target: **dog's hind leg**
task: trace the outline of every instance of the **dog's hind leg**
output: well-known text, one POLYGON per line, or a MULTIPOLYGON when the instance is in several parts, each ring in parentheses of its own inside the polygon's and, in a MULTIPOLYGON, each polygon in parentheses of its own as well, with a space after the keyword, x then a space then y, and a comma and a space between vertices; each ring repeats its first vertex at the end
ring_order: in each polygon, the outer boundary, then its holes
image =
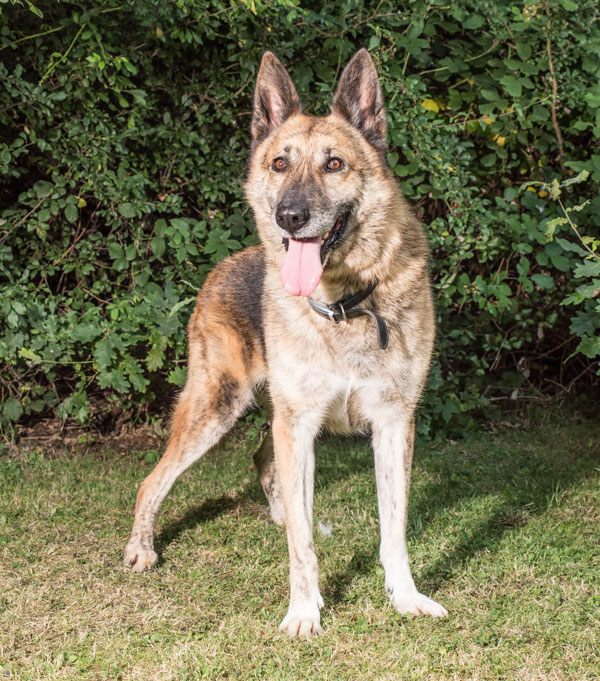
POLYGON ((221 319, 206 321, 211 308, 207 303, 203 307, 204 315, 199 322, 197 314, 190 325, 190 350, 186 385, 179 398, 174 414, 170 439, 164 455, 154 470, 143 482, 138 492, 132 533, 124 553, 124 564, 140 572, 150 569, 158 560, 153 547, 154 522, 160 506, 178 476, 214 446, 230 429, 254 399, 254 388, 263 381, 264 365, 260 353, 254 350, 242 333, 230 323, 224 324, 221 319))
POLYGON ((274 455, 273 438, 270 428, 260 447, 254 455, 254 460, 258 473, 261 485, 269 504, 272 519, 277 525, 281 526, 285 525, 285 515, 280 492, 279 480, 276 469, 274 455))
POLYGON ((195 394, 192 398, 185 390, 181 395, 174 414, 172 432, 165 454, 150 475, 142 482, 137 497, 133 529, 124 553, 124 564, 139 572, 152 568, 158 559, 153 546, 153 535, 155 519, 161 504, 178 476, 207 452, 225 435, 252 400, 251 386, 242 386, 230 376, 223 375, 220 386, 203 385, 204 395, 195 394))
POLYGON ((260 446, 253 457, 261 485, 270 507, 270 512, 273 522, 280 526, 285 526, 285 513, 281 497, 279 477, 276 470, 272 429, 272 410, 267 391, 263 390, 257 397, 258 404, 263 411, 267 415, 268 429, 260 446))
POLYGON ((261 305, 264 258, 261 248, 249 248, 223 261, 209 274, 199 295, 188 329, 189 348, 188 377, 175 409, 170 439, 165 453, 153 472, 142 483, 137 496, 133 529, 125 550, 124 563, 139 572, 149 569, 156 563, 157 557, 153 545, 154 522, 160 506, 177 477, 215 445, 230 429, 254 399, 254 392, 266 379, 261 305))

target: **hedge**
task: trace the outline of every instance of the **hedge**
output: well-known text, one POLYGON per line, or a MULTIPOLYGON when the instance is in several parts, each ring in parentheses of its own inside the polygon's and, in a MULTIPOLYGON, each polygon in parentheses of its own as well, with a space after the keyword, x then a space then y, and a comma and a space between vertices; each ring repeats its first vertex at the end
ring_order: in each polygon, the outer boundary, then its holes
POLYGON ((505 405, 597 390, 600 347, 600 197, 600 35, 596 0, 524 2, 469 0, 454 4, 443 0, 318 2, 116 0, 93 3, 68 1, 2 4, 0 25, 0 426, 55 416, 106 425, 161 413, 185 378, 185 327, 197 292, 211 267, 230 253, 258 241, 241 188, 247 164, 252 89, 263 50, 272 49, 289 68, 308 111, 326 115, 339 71, 359 47, 367 46, 377 63, 387 103, 389 130, 388 161, 429 232, 439 325, 436 356, 420 420, 421 434, 461 433, 481 415, 498 415, 505 405))

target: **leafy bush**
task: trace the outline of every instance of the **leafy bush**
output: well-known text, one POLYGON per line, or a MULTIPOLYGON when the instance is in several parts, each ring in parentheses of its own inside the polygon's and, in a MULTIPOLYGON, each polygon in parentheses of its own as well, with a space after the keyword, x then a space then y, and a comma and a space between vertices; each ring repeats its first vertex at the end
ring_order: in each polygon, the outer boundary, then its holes
POLYGON ((439 340, 421 427, 423 434, 468 429, 476 412, 503 404, 506 399, 540 398, 553 391, 593 387, 599 349, 598 267, 600 154, 600 37, 594 0, 523 3, 477 0, 463 2, 346 0, 342 3, 193 0, 107 0, 97 7, 70 1, 4 6, 0 17, 0 310, 0 418, 4 425, 39 414, 111 422, 157 405, 185 379, 185 325, 207 270, 229 253, 257 241, 241 188, 246 166, 252 89, 263 49, 272 49, 288 66, 309 111, 327 113, 333 84, 345 63, 360 46, 367 46, 376 59, 386 96, 390 131, 389 162, 428 230, 433 251, 433 278, 438 298, 439 340))

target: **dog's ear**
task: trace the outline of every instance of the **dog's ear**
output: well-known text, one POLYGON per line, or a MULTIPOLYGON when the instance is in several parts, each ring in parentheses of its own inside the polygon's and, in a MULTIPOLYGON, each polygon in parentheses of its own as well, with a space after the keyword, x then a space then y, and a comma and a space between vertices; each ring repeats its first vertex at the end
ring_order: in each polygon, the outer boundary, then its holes
POLYGON ((386 147, 387 124, 383 104, 383 97, 377 73, 372 59, 366 48, 361 48, 347 65, 342 74, 332 105, 332 111, 343 116, 355 127, 360 130, 369 143, 377 149, 383 151, 386 147))
POLYGON ((253 107, 253 116, 251 126, 252 139, 256 143, 264 138, 283 123, 288 117, 295 113, 300 113, 302 108, 296 89, 286 69, 273 53, 266 51, 263 56, 256 84, 253 107))

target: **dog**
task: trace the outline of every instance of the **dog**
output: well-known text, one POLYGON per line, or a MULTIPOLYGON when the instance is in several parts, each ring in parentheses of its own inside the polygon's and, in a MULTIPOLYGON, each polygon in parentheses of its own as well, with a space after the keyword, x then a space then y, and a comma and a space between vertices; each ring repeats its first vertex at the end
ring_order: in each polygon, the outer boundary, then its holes
POLYGON ((177 477, 214 446, 253 402, 258 389, 267 386, 272 414, 272 429, 254 458, 274 523, 286 526, 290 567, 290 604, 279 629, 291 635, 311 636, 321 632, 318 569, 313 540, 314 439, 324 429, 341 434, 372 433, 381 534, 380 559, 385 570, 385 589, 398 612, 442 617, 448 614, 444 607, 417 591, 410 571, 406 541, 407 506, 414 437, 414 414, 428 373, 435 334, 434 312, 428 266, 428 245, 423 229, 407 204, 386 161, 387 124, 377 72, 368 51, 360 49, 344 69, 328 117, 305 115, 288 71, 270 51, 264 54, 258 74, 253 104, 251 158, 244 192, 253 211, 261 244, 229 256, 211 271, 200 293, 188 328, 189 356, 188 378, 175 407, 170 438, 164 455, 138 491, 132 534, 125 550, 124 563, 140 573, 153 567, 158 559, 153 547, 153 529, 157 510, 177 477))

